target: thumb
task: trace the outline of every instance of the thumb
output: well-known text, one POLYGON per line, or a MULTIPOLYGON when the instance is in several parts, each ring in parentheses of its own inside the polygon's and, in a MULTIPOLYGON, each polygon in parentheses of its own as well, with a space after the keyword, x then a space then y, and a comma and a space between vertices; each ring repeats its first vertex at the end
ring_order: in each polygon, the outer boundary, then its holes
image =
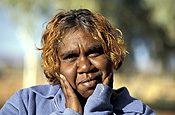
POLYGON ((113 73, 110 73, 103 82, 103 84, 107 85, 111 85, 112 82, 113 84, 113 73))

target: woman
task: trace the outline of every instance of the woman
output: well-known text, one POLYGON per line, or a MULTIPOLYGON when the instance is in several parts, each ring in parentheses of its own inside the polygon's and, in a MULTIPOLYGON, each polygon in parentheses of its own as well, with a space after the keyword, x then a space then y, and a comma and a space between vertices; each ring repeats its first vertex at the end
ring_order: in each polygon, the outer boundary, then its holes
POLYGON ((54 18, 48 22, 44 33, 41 40, 42 48, 37 48, 42 51, 43 49, 42 56, 44 72, 50 83, 50 85, 40 85, 25 89, 21 89, 13 96, 9 99, 1 110, 0 114, 5 115, 17 114, 22 115, 28 114, 29 115, 37 114, 42 115, 82 115, 80 114, 91 115, 126 114, 146 114, 144 115, 152 114, 154 115, 153 111, 146 105, 141 102, 141 101, 131 97, 126 88, 121 88, 117 90, 113 90, 113 69, 118 70, 123 63, 126 52, 126 47, 122 38, 122 34, 120 30, 112 28, 110 24, 104 17, 99 14, 95 14, 86 9, 80 9, 78 10, 72 10, 68 12, 59 12, 54 18))

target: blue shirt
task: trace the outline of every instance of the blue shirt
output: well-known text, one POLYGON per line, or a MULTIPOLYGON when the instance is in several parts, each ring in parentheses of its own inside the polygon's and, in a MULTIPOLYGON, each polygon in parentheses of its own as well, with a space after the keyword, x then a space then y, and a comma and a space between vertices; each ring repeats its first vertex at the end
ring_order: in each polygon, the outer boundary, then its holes
MULTIPOLYGON (((20 90, 13 95, 4 105, 0 111, 0 115, 80 115, 79 113, 74 110, 70 108, 66 108, 65 105, 65 98, 61 88, 59 85, 37 85, 39 86, 34 86, 29 88, 23 89, 20 90)), ((112 89, 106 85, 102 84, 97 84, 96 88, 93 93, 88 99, 85 105, 84 110, 84 115, 116 115, 155 115, 155 113, 146 105, 141 102, 141 101, 134 98, 130 96, 128 90, 124 87, 117 90, 112 89), (113 93, 114 92, 118 95, 114 96, 113 97, 113 93)))

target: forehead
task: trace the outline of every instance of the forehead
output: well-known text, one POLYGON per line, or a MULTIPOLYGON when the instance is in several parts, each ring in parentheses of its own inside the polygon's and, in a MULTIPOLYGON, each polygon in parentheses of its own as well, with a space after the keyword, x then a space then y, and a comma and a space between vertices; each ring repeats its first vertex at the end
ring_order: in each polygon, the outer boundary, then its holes
POLYGON ((101 44, 97 41, 99 40, 94 39, 90 33, 88 33, 81 29, 76 29, 78 30, 71 29, 73 30, 68 31, 66 35, 63 37, 61 45, 61 49, 65 48, 66 46, 66 48, 71 47, 76 47, 78 45, 83 45, 84 47, 88 47, 94 45, 99 45, 101 44))

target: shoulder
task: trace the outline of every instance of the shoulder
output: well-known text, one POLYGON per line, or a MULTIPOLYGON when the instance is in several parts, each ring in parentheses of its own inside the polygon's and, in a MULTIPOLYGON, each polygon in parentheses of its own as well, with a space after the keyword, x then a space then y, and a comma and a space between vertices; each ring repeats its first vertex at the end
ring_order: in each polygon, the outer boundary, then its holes
POLYGON ((49 85, 39 85, 33 86, 27 89, 33 93, 36 93, 34 94, 39 95, 43 97, 43 98, 47 98, 54 97, 57 93, 60 88, 60 85, 53 85, 47 84, 49 85))
POLYGON ((55 96, 60 88, 59 85, 36 85, 38 86, 33 86, 29 88, 21 89, 17 92, 8 100, 7 101, 2 108, 0 112, 0 114, 19 114, 19 112, 25 114, 27 114, 27 111, 34 112, 36 105, 39 106, 40 103, 43 103, 49 99, 50 99, 55 96), (25 109, 27 108, 28 110, 25 109), (37 101, 36 99, 37 97, 37 101))
POLYGON ((58 85, 53 85, 55 86, 51 85, 35 85, 37 86, 33 86, 28 88, 21 89, 12 96, 11 98, 18 99, 18 98, 23 100, 27 100, 36 96, 39 96, 43 98, 49 98, 54 97, 60 88, 60 86, 58 85))
POLYGON ((131 97, 127 89, 128 88, 123 87, 117 90, 114 90, 115 93, 116 91, 117 95, 112 102, 112 103, 114 107, 114 111, 118 113, 118 112, 121 113, 130 113, 134 112, 135 113, 139 113, 144 114, 150 112, 148 113, 153 113, 153 112, 148 106, 143 103, 142 102, 142 101, 135 98, 131 97))
POLYGON ((60 88, 60 86, 58 85, 53 85, 47 84, 49 85, 38 85, 27 88, 21 89, 17 92, 16 91, 15 95, 27 97, 30 96, 35 95, 38 96, 36 95, 43 97, 43 98, 47 98, 54 97, 60 88))

